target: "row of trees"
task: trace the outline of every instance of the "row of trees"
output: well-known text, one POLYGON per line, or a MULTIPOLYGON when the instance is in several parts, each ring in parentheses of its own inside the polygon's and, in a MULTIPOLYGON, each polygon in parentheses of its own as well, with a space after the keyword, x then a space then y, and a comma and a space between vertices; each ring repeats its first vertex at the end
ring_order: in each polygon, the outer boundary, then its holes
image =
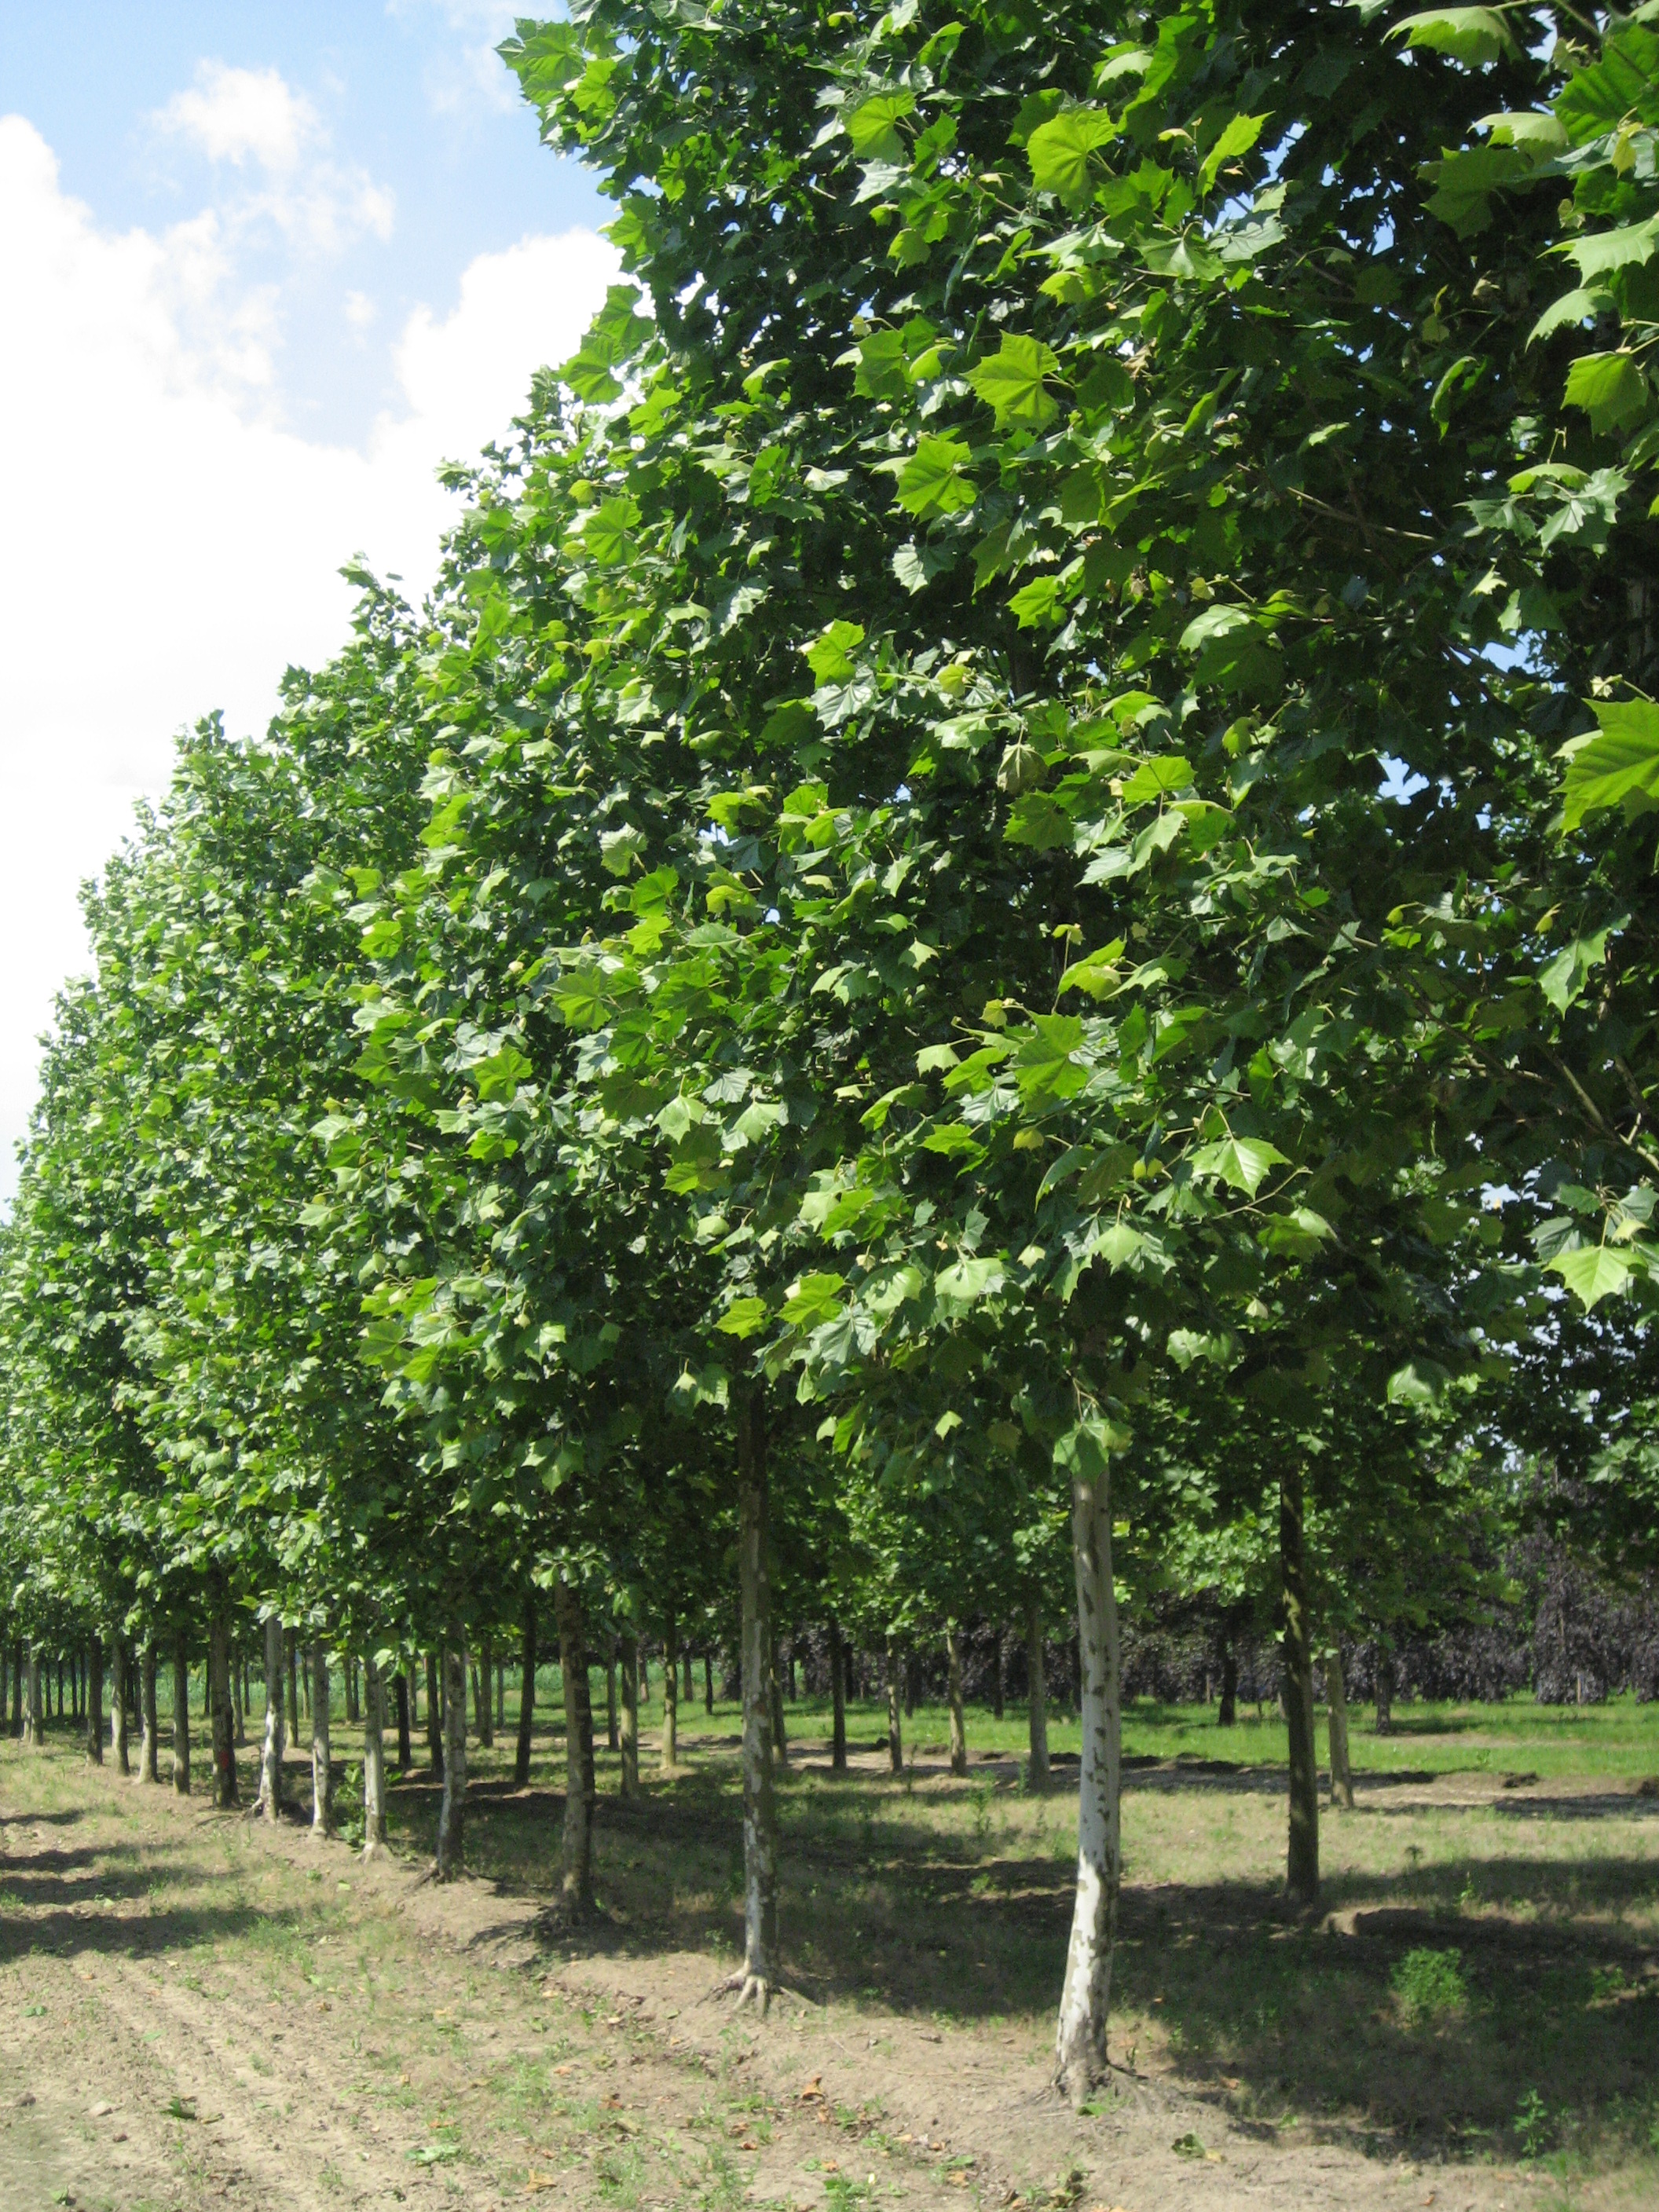
POLYGON ((884 10, 788 0, 580 0, 502 48, 551 143, 594 167, 627 270, 580 350, 474 469, 437 592, 416 611, 364 574, 355 641, 326 670, 293 676, 264 739, 234 744, 210 721, 181 745, 173 789, 88 896, 96 976, 64 996, 5 1255, 6 1536, 23 1622, 58 1606, 149 1650, 206 1642, 222 1750, 232 1622, 252 1615, 318 1649, 363 1655, 372 1737, 387 1670, 441 1650, 445 1873, 461 1863, 466 1651, 550 1601, 570 1693, 564 1884, 574 1912, 590 1895, 585 1644, 735 1607, 743 1662, 746 1995, 779 1973, 771 1707, 776 1620, 895 1646, 981 1614, 1042 1626, 1073 1589, 1084 1719, 1078 1881, 1055 2070, 1078 2098, 1103 2078, 1118 1863, 1118 1593, 1206 1589, 1245 1609, 1272 1577, 1291 1729, 1289 1887, 1317 1893, 1315 1650, 1477 1605, 1482 1534, 1534 1453, 1572 1471, 1576 1538, 1650 1557, 1656 1521, 1646 1325, 1656 1251, 1651 806, 1659 797, 1649 354, 1659 329, 1654 12, 1194 0, 902 0, 884 10))

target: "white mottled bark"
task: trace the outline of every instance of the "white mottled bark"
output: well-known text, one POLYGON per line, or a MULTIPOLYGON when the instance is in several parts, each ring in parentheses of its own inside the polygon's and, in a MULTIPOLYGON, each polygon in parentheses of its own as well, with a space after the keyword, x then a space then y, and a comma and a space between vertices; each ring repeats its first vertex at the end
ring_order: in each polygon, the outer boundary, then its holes
POLYGON ((152 1633, 146 1638, 141 1661, 141 1709, 143 1730, 138 1780, 143 1784, 159 1784, 159 1754, 157 1705, 157 1653, 155 1636, 152 1633))
POLYGON ((45 1732, 40 1650, 36 1644, 31 1643, 27 1648, 25 1678, 24 1743, 38 1747, 43 1741, 45 1732))
POLYGON ((441 1714, 443 1744, 443 1784, 436 1843, 435 1875, 440 1881, 456 1879, 463 1871, 467 1723, 465 1664, 463 1638, 458 1627, 443 1650, 441 1666, 441 1714))
POLYGON ((946 1631, 947 1685, 950 1735, 950 1764, 952 1775, 965 1776, 968 1764, 965 1728, 960 1633, 957 1624, 951 1622, 946 1631))
POLYGON ((264 1624, 265 1717, 257 1808, 268 1820, 279 1820, 283 1806, 283 1777, 287 1735, 284 1690, 284 1638, 282 1621, 272 1615, 264 1624))
POLYGON ((621 1795, 625 1798, 636 1798, 640 1793, 638 1748, 638 1721, 639 1695, 637 1639, 631 1626, 620 1638, 621 1698, 619 1718, 620 1782, 621 1795))
POLYGON ((1074 1479, 1072 1521, 1078 1600, 1082 1736, 1078 1859, 1073 1917, 1056 2033, 1056 2084, 1079 2106, 1106 2075, 1108 2008, 1120 1878, 1121 1686, 1118 1627, 1112 1564, 1109 1469, 1104 1463, 1097 1477, 1074 1479))
POLYGON ((173 1660, 172 1784, 176 1795, 190 1795, 189 1661, 185 1640, 181 1633, 175 1640, 173 1660))
POLYGON ((230 1626, 227 1612, 217 1609, 210 1620, 207 1693, 210 1710, 211 1744, 214 1766, 212 1802, 217 1809, 232 1809, 240 1802, 234 1747, 234 1732, 230 1687, 230 1626))
POLYGON ((385 1717, 384 1682, 374 1657, 368 1654, 364 1660, 362 1707, 364 1737, 363 1774, 364 1830, 363 1858, 368 1861, 386 1855, 387 1832, 384 1736, 385 1717))
POLYGON ((326 1647, 319 1640, 311 1647, 312 1756, 313 1790, 313 1833, 318 1837, 325 1836, 332 1831, 333 1815, 330 1721, 331 1685, 326 1647))
POLYGON ((127 1649, 125 1637, 118 1630, 112 1637, 111 1646, 112 1674, 111 1732, 112 1753, 118 1773, 126 1778, 131 1772, 129 1750, 127 1649))

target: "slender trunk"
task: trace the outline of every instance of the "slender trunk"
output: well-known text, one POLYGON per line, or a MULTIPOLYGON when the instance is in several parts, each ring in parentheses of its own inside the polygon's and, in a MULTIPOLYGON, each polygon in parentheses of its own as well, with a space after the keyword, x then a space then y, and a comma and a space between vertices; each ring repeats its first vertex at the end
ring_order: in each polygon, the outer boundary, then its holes
POLYGON ((244 1705, 244 1686, 245 1668, 241 1652, 238 1650, 233 1654, 230 1668, 231 1692, 233 1721, 233 1743, 237 1747, 245 1747, 246 1741, 244 1705))
POLYGON ((131 1771, 129 1742, 129 1692, 126 1639, 118 1628, 111 1639, 111 1698, 112 1747, 117 1772, 124 1778, 130 1778, 131 1771))
POLYGON ((266 1699, 260 1778, 256 1807, 270 1821, 280 1819, 283 1809, 283 1770, 287 1736, 287 1723, 283 1694, 284 1632, 280 1619, 271 1614, 264 1624, 266 1699))
POLYGON ((1237 1726, 1237 1701, 1238 1680, 1237 1648, 1230 1638, 1223 1651, 1218 1725, 1224 1729, 1237 1726))
POLYGON ((190 1794, 190 1741, 188 1701, 189 1680, 189 1663, 185 1639, 181 1633, 175 1640, 173 1660, 172 1779, 174 1792, 184 1796, 190 1794))
POLYGON ((102 1638, 95 1635, 88 1638, 86 1654, 86 1692, 84 1708, 86 1756, 89 1763, 102 1765, 104 1758, 102 1697, 103 1647, 102 1638))
POLYGON ((920 1657, 912 1650, 906 1653, 903 1674, 904 1689, 904 1714, 906 1718, 913 1718, 921 1702, 921 1692, 920 1657))
POLYGON ((1006 1695, 1009 1632, 1004 1626, 997 1629, 995 1677, 994 1696, 994 1717, 1000 1722, 1005 1717, 1006 1695))
POLYGON ((950 1764, 952 1775, 965 1776, 968 1764, 963 1699, 960 1632, 957 1625, 952 1622, 947 1628, 945 1638, 947 1664, 947 1698, 950 1728, 950 1764))
POLYGON ((1304 1561, 1304 1507, 1302 1469, 1298 1465, 1285 1467, 1280 1481, 1280 1530, 1282 1674, 1289 1739, 1289 1814, 1286 1881, 1291 1896, 1305 1907, 1316 1902, 1319 1889, 1318 1785, 1310 1636, 1304 1561))
POLYGON ((1344 1809, 1353 1810, 1355 1802, 1349 1750, 1346 1690, 1340 1649, 1334 1644, 1326 1660, 1326 1674, 1332 1802, 1344 1809))
POLYGON ((297 1630, 290 1630, 284 1635, 289 1691, 286 1710, 290 1732, 297 1744, 299 1732, 300 1708, 297 1630))
POLYGON ((26 1662, 24 1644, 21 1638, 14 1641, 11 1718, 11 1735, 21 1739, 25 1732, 24 1678, 26 1662))
POLYGON ((769 1705, 772 1668, 769 1540, 769 1478, 763 1386, 757 1382, 746 1389, 738 1413, 738 1548, 743 1718, 742 1759, 744 1858, 744 1957, 740 1982, 741 1994, 765 2007, 777 1974, 777 1838, 769 1705))
POLYGON ((26 1701, 23 1740, 28 1745, 38 1747, 44 1740, 45 1729, 40 1650, 32 1641, 28 1645, 26 1664, 26 1701))
POLYGON ((890 1632, 885 1640, 885 1681, 887 1696, 888 1737, 890 1771, 896 1775, 903 1770, 901 1668, 896 1638, 890 1632))
POLYGON ((678 1762, 678 1653, 677 1620, 671 1608, 665 1616, 664 1641, 664 1713, 661 1742, 661 1765, 664 1771, 672 1771, 678 1762))
POLYGON ((712 1717, 714 1711, 714 1691, 712 1657, 708 1651, 705 1650, 702 1660, 705 1711, 707 1716, 712 1717))
POLYGON ((1078 1601, 1080 1721, 1082 1735, 1076 1894, 1056 2035, 1056 2084, 1077 2107, 1085 2101, 1106 2072, 1108 2010, 1120 1880, 1121 1686, 1118 1626, 1112 1559, 1109 1464, 1103 1453, 1098 1474, 1073 1478, 1072 1522, 1078 1601))
POLYGON ((320 1838, 331 1833, 333 1823, 331 1729, 331 1683, 326 1646, 319 1640, 312 1645, 310 1672, 311 1698, 311 1734, 313 1791, 313 1835, 320 1838))
POLYGON ((781 1686, 781 1678, 777 1643, 774 1641, 770 1645, 770 1699, 775 1758, 777 1768, 787 1770, 787 1745, 781 1686))
POLYGON ((219 1608, 210 1620, 208 1693, 214 1766, 213 1802, 216 1810, 234 1809, 240 1802, 230 1691, 230 1637, 228 1616, 219 1608))
POLYGON ((142 1741, 139 1778, 144 1784, 159 1784, 159 1759, 157 1702, 157 1642, 153 1632, 146 1636, 141 1663, 142 1741))
POLYGON ((830 1664, 832 1699, 832 1735, 831 1756, 832 1771, 845 1772, 848 1768, 846 1714, 846 1687, 842 1640, 838 1620, 832 1617, 829 1626, 830 1664))
POLYGON ((442 1791, 436 1841, 435 1877, 441 1881, 458 1878, 464 1870, 464 1833, 467 1763, 466 1665, 461 1626, 457 1623, 443 1649, 441 1715, 442 1791))
POLYGON ((618 1752, 620 1745, 617 1693, 618 1633, 613 1627, 609 1638, 605 1674, 607 1747, 612 1753, 618 1752))
POLYGON ((1395 1670, 1392 1652, 1385 1648, 1379 1650, 1375 1672, 1376 1732, 1379 1736, 1391 1735, 1393 1731, 1392 1708, 1395 1680, 1395 1670))
POLYGON ((387 1848, 386 1795, 384 1738, 385 1704, 383 1679, 373 1655, 364 1658, 362 1711, 364 1735, 363 1775, 364 1833, 362 1856, 367 1862, 385 1855, 387 1848))
POLYGON ((479 1693, 477 1704, 477 1724, 479 1744, 484 1747, 493 1747, 492 1679, 494 1662, 492 1640, 486 1636, 480 1643, 477 1667, 479 1693))
POLYGON ((1050 1775, 1047 1721, 1045 1654, 1041 1600, 1034 1595, 1028 1601, 1026 1623, 1029 1724, 1029 1787, 1035 1791, 1047 1789, 1050 1775))
POLYGON ((620 1791, 624 1799, 637 1797, 640 1793, 638 1749, 639 1720, 638 1655, 637 1639, 631 1629, 622 1634, 619 1639, 621 1686, 621 1707, 619 1717, 619 1746, 621 1765, 620 1791))
POLYGON ((410 1683, 406 1668, 400 1668, 395 1677, 395 1704, 398 1739, 398 1760, 399 1775, 408 1774, 412 1764, 410 1697, 410 1683))
POLYGON ((860 1695, 860 1680, 857 1672, 858 1656, 854 1648, 849 1642, 845 1653, 846 1670, 845 1696, 849 1703, 860 1695))
MULTIPOLYGON (((683 1692, 685 1704, 690 1707, 695 1694, 693 1671, 693 1656, 689 1647, 684 1650, 683 1656, 683 1692)), ((793 1694, 793 1680, 792 1662, 792 1698, 793 1694)))
POLYGON ((537 1620, 534 1587, 526 1593, 521 1634, 521 1692, 515 1749, 514 1785, 521 1789, 529 1786, 536 1685, 537 1643, 537 1620))
POLYGON ((561 1573, 554 1587, 565 1710, 566 1785, 562 1844, 562 1893, 566 1911, 573 1919, 586 1916, 592 1908, 592 1838, 588 1779, 584 1755, 586 1662, 581 1603, 578 1594, 561 1573))
POLYGON ((358 1665, 355 1656, 348 1656, 344 1661, 343 1676, 344 1717, 348 1725, 358 1725, 363 1717, 359 1690, 358 1665))
POLYGON ((434 1778, 442 1782, 445 1773, 445 1722, 439 1682, 439 1661, 436 1653, 429 1650, 426 1656, 427 1724, 430 1771, 434 1778))

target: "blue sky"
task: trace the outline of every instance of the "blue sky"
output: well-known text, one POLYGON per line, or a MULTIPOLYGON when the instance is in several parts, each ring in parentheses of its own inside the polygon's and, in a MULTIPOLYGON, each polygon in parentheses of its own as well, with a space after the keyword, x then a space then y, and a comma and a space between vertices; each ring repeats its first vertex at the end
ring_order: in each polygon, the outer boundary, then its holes
POLYGON ((0 536, 0 759, 9 803, 0 840, 0 1202, 10 1189, 56 988, 88 963, 77 894, 131 827, 135 804, 165 789, 176 732, 216 708, 235 735, 262 728, 285 665, 324 660, 348 635, 351 595, 338 569, 358 556, 419 597, 455 507, 434 471, 505 432, 538 367, 568 357, 617 267, 597 230, 607 210, 585 173, 539 149, 535 122, 493 52, 514 12, 489 0, 374 0, 340 6, 0 2, 0 471, 8 520, 0 536))

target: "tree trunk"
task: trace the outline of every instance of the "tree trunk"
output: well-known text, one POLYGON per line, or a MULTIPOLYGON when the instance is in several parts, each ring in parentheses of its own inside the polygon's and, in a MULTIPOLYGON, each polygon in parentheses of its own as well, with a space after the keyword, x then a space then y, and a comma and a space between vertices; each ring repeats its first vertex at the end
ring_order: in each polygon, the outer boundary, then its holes
POLYGON ((357 1660, 349 1654, 344 1660, 343 1672, 344 1717, 348 1725, 357 1725, 362 1721, 362 1711, 359 1691, 357 1660))
POLYGON ((705 1710, 707 1716, 712 1717, 714 1712, 714 1691, 712 1661, 712 1656, 705 1650, 702 1659, 705 1710))
POLYGON ((521 1691, 515 1750, 514 1785, 521 1789, 529 1786, 536 1687, 537 1645, 537 1615, 534 1587, 526 1593, 521 1634, 521 1691))
POLYGON ((326 1646, 319 1640, 311 1647, 311 1735, 313 1791, 313 1835, 320 1838, 332 1832, 333 1815, 331 1729, 331 1685, 326 1646))
POLYGON ((257 1809, 269 1820, 279 1820, 283 1810, 283 1771, 287 1732, 283 1692, 285 1640, 281 1620, 272 1614, 264 1623, 266 1705, 257 1809))
POLYGON ((363 1772, 364 1833, 362 1856, 366 1862, 385 1856, 387 1849, 386 1794, 384 1738, 385 1709, 384 1682, 373 1654, 365 1656, 362 1705, 364 1735, 363 1772))
POLYGON ((1375 1670, 1376 1732, 1379 1736, 1393 1734, 1392 1709, 1395 1680, 1395 1669, 1392 1652, 1384 1647, 1378 1650, 1375 1670))
POLYGON ((1029 1788, 1041 1791, 1048 1787, 1050 1775, 1046 1707, 1045 1652, 1041 1600, 1034 1595, 1028 1601, 1026 1624, 1029 1725, 1029 1788))
POLYGON ((609 1637, 605 1677, 607 1735, 607 1747, 612 1753, 618 1753, 620 1746, 617 1697, 618 1633, 613 1627, 609 1637))
POLYGON ((770 1644, 770 1698, 775 1759, 777 1768, 787 1770, 787 1744, 781 1687, 781 1677, 777 1642, 770 1644))
POLYGON ((562 1845, 562 1889, 566 1912, 574 1919, 584 1917, 592 1909, 592 1836, 588 1777, 585 1757, 586 1660, 581 1604, 578 1593, 561 1573, 554 1587, 565 1711, 566 1784, 562 1845))
POLYGON ((412 1765, 412 1753, 410 1702, 410 1683, 406 1668, 401 1667, 395 1676, 395 1698, 398 1771, 400 1775, 406 1775, 412 1765))
POLYGON ((832 1771, 845 1772, 848 1769, 846 1715, 846 1686, 842 1639, 838 1620, 832 1617, 829 1626, 830 1664, 832 1699, 832 1735, 831 1756, 832 1771))
POLYGON ((245 1747, 246 1740, 245 1722, 244 1661, 241 1652, 238 1650, 233 1652, 229 1670, 233 1719, 233 1743, 238 1748, 245 1747))
POLYGON ((999 1626, 996 1634, 996 1661, 994 1699, 994 1717, 1000 1722, 1005 1718, 1006 1694, 1009 1632, 1006 1627, 999 1626))
POLYGON ((300 1707, 297 1630, 291 1630, 285 1632, 285 1644, 289 1692, 286 1711, 290 1735, 296 1744, 299 1739, 300 1707))
POLYGON ((661 1745, 661 1765, 664 1771, 672 1771, 678 1764, 678 1712, 679 1679, 677 1620, 672 1609, 665 1613, 664 1632, 664 1711, 661 1745))
POLYGON ((639 1717, 638 1654, 637 1638, 630 1629, 620 1636, 621 1706, 619 1719, 619 1747, 621 1764, 620 1794, 626 1799, 637 1797, 640 1793, 638 1753, 639 1717))
POLYGON ((904 1715, 907 1719, 914 1717, 921 1699, 921 1663, 918 1656, 913 1651, 906 1651, 903 1673, 904 1692, 904 1715))
POLYGON ((1352 1810, 1355 1802, 1350 1759, 1345 1684, 1340 1649, 1334 1645, 1327 1656, 1326 1673, 1332 1802, 1344 1809, 1352 1810))
POLYGON ((118 1628, 111 1640, 112 1686, 111 1690, 112 1747, 117 1772, 125 1778, 131 1776, 129 1745, 129 1716, 127 1650, 125 1638, 118 1628))
POLYGON ((28 1745, 38 1747, 44 1741, 45 1729, 40 1649, 32 1642, 28 1644, 26 1665, 26 1701, 23 1740, 28 1745))
POLYGON ((1285 1468, 1280 1480, 1280 1530, 1282 1670, 1289 1739, 1289 1819, 1286 1880, 1290 1895, 1305 1907, 1316 1903, 1319 1887, 1318 1789, 1310 1647, 1304 1560, 1304 1506, 1302 1468, 1297 1465, 1285 1468))
POLYGON ((967 1773, 968 1758, 965 1732, 960 1631, 957 1624, 951 1622, 947 1628, 945 1637, 947 1667, 947 1703, 949 1710, 951 1772, 957 1777, 967 1773))
MULTIPOLYGON (((689 1647, 684 1650, 683 1656, 683 1691, 684 1702, 689 1708, 693 1699, 695 1692, 693 1674, 693 1656, 689 1647)), ((792 1698, 793 1695, 793 1677, 792 1659, 792 1698)))
POLYGON ((230 1692, 230 1636, 228 1618, 222 1609, 217 1609, 210 1619, 208 1693, 214 1766, 213 1802, 216 1810, 234 1809, 240 1802, 234 1747, 234 1722, 230 1692))
POLYGON ((26 1663, 24 1642, 21 1638, 14 1640, 10 1729, 11 1734, 21 1740, 25 1733, 24 1680, 26 1663))
POLYGON ((885 1640, 884 1652, 888 1723, 888 1742, 890 1771, 896 1775, 903 1771, 901 1666, 896 1638, 890 1632, 885 1640))
POLYGON ((86 1650, 85 1749, 88 1762, 101 1765, 104 1760, 102 1696, 103 1667, 103 1644, 100 1637, 94 1635, 88 1639, 86 1650))
POLYGON ((744 1958, 740 1975, 734 1978, 740 2002, 753 2001, 764 2011, 777 1978, 777 1836, 769 1703, 772 1685, 767 1445, 763 1385, 755 1382, 745 1389, 738 1412, 738 1559, 740 1589, 743 1723, 742 1759, 744 1859, 744 1958))
POLYGON ((1223 1650, 1218 1721, 1218 1727, 1230 1729, 1237 1725, 1237 1702, 1238 1679, 1238 1667, 1236 1644, 1230 1638, 1223 1650))
POLYGON ((175 1640, 173 1662, 172 1784, 176 1795, 190 1795, 190 1742, 188 1704, 189 1666, 185 1638, 181 1633, 175 1640))
POLYGON ((488 1636, 480 1640, 477 1664, 479 1693, 476 1708, 478 1741, 482 1747, 493 1747, 492 1677, 494 1660, 492 1641, 488 1636))
POLYGON ((430 1772, 441 1782, 445 1773, 445 1722, 443 1703, 439 1683, 439 1659, 434 1652, 429 1650, 426 1656, 427 1723, 430 1772))
POLYGON ((1109 1464, 1103 1456, 1097 1475, 1073 1479, 1072 1525, 1077 1587, 1082 1741, 1076 1894, 1056 2035, 1056 2084, 1077 2107, 1084 2103, 1106 2074, 1108 2011, 1120 1878, 1121 1685, 1118 1627, 1111 1550, 1109 1464))
POLYGON ((142 1736, 139 1780, 144 1784, 159 1784, 159 1759, 157 1703, 157 1657, 156 1639, 153 1632, 146 1636, 141 1662, 141 1693, 142 1736))
MULTIPOLYGON (((457 1879, 464 1870, 465 1806, 467 1771, 467 1680, 463 1632, 458 1622, 443 1649, 441 1659, 441 1700, 433 1710, 440 1715, 442 1791, 436 1839, 435 1878, 441 1881, 457 1879)), ((435 1672, 437 1661, 428 1660, 435 1672)))

